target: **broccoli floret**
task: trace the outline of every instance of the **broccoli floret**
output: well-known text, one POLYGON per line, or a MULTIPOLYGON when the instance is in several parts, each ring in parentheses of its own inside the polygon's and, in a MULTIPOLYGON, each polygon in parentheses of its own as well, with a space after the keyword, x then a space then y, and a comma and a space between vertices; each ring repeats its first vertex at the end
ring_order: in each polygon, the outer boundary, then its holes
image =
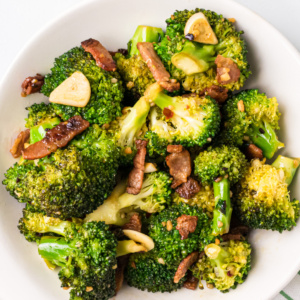
POLYGON ((49 74, 46 75, 41 91, 44 95, 49 96, 52 91, 76 71, 82 72, 88 78, 91 88, 91 96, 87 105, 82 108, 72 106, 57 104, 52 104, 54 110, 64 121, 75 115, 80 115, 85 119, 92 123, 96 123, 100 125, 108 123, 121 115, 121 100, 122 102, 124 92, 121 79, 117 72, 109 72, 104 70, 97 66, 95 61, 90 53, 86 52, 82 47, 75 47, 59 57, 55 59, 54 66, 49 74))
POLYGON ((145 137, 150 139, 149 144, 150 152, 156 152, 159 154, 164 154, 165 149, 162 147, 168 144, 181 144, 186 147, 202 146, 209 142, 218 133, 220 122, 220 115, 217 103, 211 97, 183 97, 179 96, 173 97, 166 95, 158 84, 154 84, 148 88, 149 99, 155 103, 160 110, 154 109, 151 111, 149 128, 151 132, 146 134, 145 137))
POLYGON ((122 77, 123 80, 126 86, 125 95, 126 102, 132 105, 143 95, 149 85, 155 83, 155 80, 147 65, 143 60, 139 54, 135 55, 131 57, 127 58, 123 55, 118 53, 113 57, 116 61, 118 71, 122 77))
POLYGON ((170 292, 175 291, 179 289, 183 286, 184 281, 186 280, 186 276, 181 279, 178 283, 174 283, 174 276, 176 272, 177 268, 173 267, 169 267, 165 264, 159 263, 159 258, 155 256, 151 251, 147 253, 138 253, 131 255, 125 273, 125 278, 129 286, 137 288, 141 290, 155 293, 156 292, 170 292))
POLYGON ((39 242, 38 250, 40 255, 52 264, 62 267, 58 274, 62 287, 71 288, 70 299, 101 299, 105 300, 111 298, 115 293, 115 267, 117 262, 116 257, 116 250, 117 242, 115 236, 109 231, 109 227, 102 222, 91 222, 83 224, 79 224, 68 221, 64 222, 57 220, 52 226, 43 228, 36 228, 40 230, 52 232, 57 226, 63 236, 43 236, 39 242))
MULTIPOLYGON (((116 142, 120 149, 121 157, 121 165, 131 164, 134 156, 136 152, 135 140, 139 138, 143 138, 144 133, 142 133, 147 131, 146 121, 150 108, 149 99, 145 96, 143 96, 137 101, 133 107, 124 108, 122 117, 110 123, 109 132, 113 135, 116 142)), ((145 95, 148 93, 145 91, 145 95)))
POLYGON ((239 80, 223 86, 231 90, 238 90, 243 86, 245 81, 251 73, 249 70, 249 65, 246 58, 247 50, 244 40, 240 36, 244 33, 241 31, 236 31, 234 25, 221 15, 211 11, 197 8, 194 10, 190 10, 176 11, 170 18, 166 20, 167 27, 165 36, 160 43, 155 45, 155 49, 165 65, 171 76, 181 81, 184 89, 194 92, 200 92, 205 88, 214 85, 220 85, 216 79, 216 67, 213 62, 218 54, 231 59, 236 63, 241 73, 239 80), (206 17, 209 23, 217 37, 219 42, 217 45, 206 45, 195 42, 191 42, 186 39, 184 35, 185 24, 191 16, 201 11, 206 17), (182 70, 177 68, 172 62, 172 58, 181 55, 187 54, 190 60, 194 60, 197 66, 201 66, 202 72, 195 68, 198 73, 192 74, 185 74, 182 70))
POLYGON ((278 141, 275 131, 279 129, 279 125, 278 123, 280 115, 276 98, 268 98, 264 93, 259 93, 257 89, 253 89, 249 90, 243 91, 235 95, 230 99, 226 103, 223 107, 222 114, 222 119, 224 122, 224 128, 220 133, 220 142, 228 144, 232 144, 237 146, 241 146, 244 140, 251 141, 263 151, 263 155, 267 158, 272 158, 276 151, 284 146, 284 144, 278 141))
POLYGON ((154 213, 162 211, 171 201, 171 177, 165 172, 159 171, 156 172, 145 174, 141 191, 136 195, 126 193, 126 181, 120 182, 116 187, 109 198, 105 200, 103 204, 95 211, 87 216, 85 220, 88 221, 103 221, 107 224, 122 225, 128 222, 129 215, 126 215, 136 209, 140 209, 149 213, 154 213))
POLYGON ((210 234, 211 232, 211 227, 209 219, 205 213, 196 206, 190 206, 181 202, 179 205, 173 205, 159 213, 150 217, 149 230, 149 236, 154 240, 155 246, 154 251, 156 256, 163 259, 166 264, 170 266, 176 266, 187 256, 194 251, 199 250, 203 250, 205 245, 209 244, 213 238, 210 234), (198 217, 196 229, 193 233, 189 233, 188 238, 182 240, 180 233, 176 228, 177 224, 177 219, 183 215, 198 217), (172 223, 172 226, 169 224, 172 223))
POLYGON ((108 197, 114 186, 116 173, 118 166, 118 149, 105 131, 95 124, 88 129, 81 135, 75 138, 67 148, 59 149, 48 157, 40 160, 36 163, 26 161, 21 165, 16 164, 7 171, 3 183, 12 196, 16 198, 19 202, 31 203, 36 209, 44 211, 49 216, 53 216, 65 219, 72 217, 83 217, 95 209, 108 197))
POLYGON ((215 201, 215 207, 212 225, 213 229, 213 235, 221 235, 229 231, 232 210, 230 198, 230 183, 234 184, 242 177, 242 173, 246 171, 247 163, 245 156, 241 153, 239 149, 233 146, 226 146, 224 145, 220 147, 210 147, 205 151, 200 153, 194 161, 195 167, 194 174, 198 176, 202 184, 213 184, 215 201))
POLYGON ((239 283, 240 284, 244 282, 251 268, 251 247, 249 243, 245 241, 241 241, 230 240, 230 241, 221 243, 220 245, 212 244, 207 245, 204 250, 205 254, 192 268, 194 276, 201 280, 206 280, 206 282, 213 285, 214 287, 223 292, 228 292, 230 288, 235 289, 239 283))
POLYGON ((181 203, 185 203, 191 206, 192 206, 196 205, 198 208, 203 210, 211 220, 212 218, 215 205, 215 200, 213 187, 210 185, 204 185, 206 186, 201 186, 201 187, 200 191, 191 198, 189 199, 182 198, 176 191, 172 195, 172 201, 178 205, 181 203))
POLYGON ((38 104, 34 104, 29 107, 25 108, 28 110, 28 118, 25 119, 26 121, 25 127, 30 128, 40 124, 41 123, 49 120, 55 118, 59 117, 58 116, 55 112, 54 107, 50 104, 46 104, 42 102, 43 103, 38 104))
POLYGON ((284 171, 284 164, 279 168, 266 164, 265 164, 257 159, 251 162, 251 165, 245 173, 244 176, 237 186, 234 195, 234 206, 237 212, 237 214, 243 223, 252 228, 268 229, 281 232, 284 230, 291 230, 299 217, 299 201, 290 199, 287 182, 291 182, 291 178, 287 178, 287 174, 293 174, 284 171))
POLYGON ((162 38, 164 34, 161 28, 154 27, 142 25, 138 26, 132 39, 128 43, 128 56, 126 57, 118 52, 114 57, 119 72, 126 86, 125 95, 125 101, 131 105, 133 105, 144 93, 149 85, 155 82, 155 80, 147 65, 142 58, 137 48, 137 42, 159 42, 162 38))

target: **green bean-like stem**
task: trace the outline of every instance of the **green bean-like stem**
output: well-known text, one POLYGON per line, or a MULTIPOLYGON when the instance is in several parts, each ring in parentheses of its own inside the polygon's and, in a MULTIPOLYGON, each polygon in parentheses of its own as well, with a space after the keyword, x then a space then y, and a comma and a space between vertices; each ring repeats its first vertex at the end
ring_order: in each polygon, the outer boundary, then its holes
POLYGON ((224 178, 221 181, 213 183, 214 192, 215 200, 215 208, 213 213, 212 230, 213 228, 212 234, 216 236, 224 234, 229 232, 232 210, 230 196, 230 184, 228 179, 224 178))

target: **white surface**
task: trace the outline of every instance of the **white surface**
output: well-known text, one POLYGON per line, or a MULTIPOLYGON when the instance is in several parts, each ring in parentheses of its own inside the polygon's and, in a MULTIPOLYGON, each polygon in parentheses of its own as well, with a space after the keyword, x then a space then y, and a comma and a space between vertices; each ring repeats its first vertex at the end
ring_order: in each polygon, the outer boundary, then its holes
MULTIPOLYGON (((242 8, 224 0, 192 0, 186 1, 174 0, 170 1, 156 0, 149 1, 131 0, 121 1, 94 1, 93 5, 75 11, 73 15, 68 14, 53 27, 48 29, 23 52, 10 72, 2 87, 0 97, 0 144, 0 173, 13 162, 8 152, 12 130, 16 133, 23 126, 21 121, 25 115, 25 107, 42 98, 39 94, 23 99, 19 95, 21 82, 27 75, 37 72, 45 73, 55 57, 88 37, 98 38, 112 50, 124 46, 138 24, 152 24, 156 26, 164 26, 164 21, 175 9, 192 8, 199 6, 211 9, 237 19, 239 27, 245 29, 251 55, 251 63, 254 74, 248 82, 248 87, 259 87, 270 95, 277 95, 284 116, 282 120, 283 128, 281 136, 287 145, 285 154, 299 156, 300 143, 296 129, 300 127, 300 120, 298 116, 300 93, 298 86, 300 79, 300 59, 297 53, 264 21, 242 8), (115 13, 119 18, 114 18, 115 13)), ((0 207, 0 241, 1 247, 0 266, 0 300, 33 299, 68 299, 68 293, 61 290, 59 281, 55 274, 48 270, 37 254, 36 247, 28 243, 19 235, 16 224, 21 213, 19 204, 14 200, 0 187, 1 198, 0 207)), ((247 281, 236 290, 226 294, 222 294, 215 290, 208 290, 193 292, 185 290, 175 293, 164 295, 167 299, 180 299, 189 297, 189 299, 259 299, 269 299, 285 285, 297 271, 300 266, 300 225, 292 231, 281 234, 257 230, 251 237, 255 249, 253 268, 247 281)), ((0 58, 0 78, 23 44, 46 22, 64 11, 76 2, 85 2, 80 0, 22 1, 1 1, 0 12, 1 37, 0 58)), ((298 1, 284 1, 285 7, 278 6, 281 1, 249 1, 247 5, 261 9, 266 8, 266 16, 273 19, 282 31, 287 30, 287 34, 294 43, 299 43, 296 33, 300 26, 298 1)), ((117 299, 162 299, 162 296, 139 292, 132 289, 124 289, 117 299)), ((298 175, 294 184, 294 196, 300 196, 298 175)))

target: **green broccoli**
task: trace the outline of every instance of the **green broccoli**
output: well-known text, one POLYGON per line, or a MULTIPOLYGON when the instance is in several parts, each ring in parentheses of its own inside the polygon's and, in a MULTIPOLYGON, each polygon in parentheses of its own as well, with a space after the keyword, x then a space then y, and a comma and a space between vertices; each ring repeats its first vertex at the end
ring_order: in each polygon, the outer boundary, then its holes
POLYGON ((237 90, 241 88, 251 73, 249 70, 249 65, 246 58, 247 52, 246 46, 244 41, 240 36, 244 33, 241 31, 237 31, 232 23, 222 16, 208 10, 196 8, 195 10, 190 10, 176 11, 170 18, 166 20, 167 27, 165 36, 160 43, 155 44, 155 49, 162 60, 165 66, 172 76, 180 81, 184 89, 193 92, 200 92, 213 85, 220 85, 216 79, 216 68, 214 62, 217 55, 221 55, 234 61, 237 65, 241 73, 238 81, 226 84, 224 87, 230 90, 237 90), (191 16, 201 11, 204 14, 217 37, 218 41, 218 45, 207 45, 194 42, 188 41, 184 35, 184 30, 186 23, 191 16), (189 68, 184 64, 189 63, 189 68))
POLYGON ((192 206, 196 205, 198 208, 203 210, 207 215, 210 219, 212 219, 215 206, 215 200, 213 187, 210 185, 204 185, 206 186, 201 186, 201 188, 199 192, 191 198, 189 199, 182 198, 176 191, 172 195, 172 202, 178 205, 181 203, 185 203, 191 206, 192 206))
POLYGON ((180 262, 187 256, 194 251, 203 250, 205 245, 209 244, 214 239, 211 235, 211 225, 209 219, 205 213, 196 206, 190 206, 181 202, 179 205, 173 205, 159 213, 151 216, 149 224, 149 235, 153 240, 155 244, 154 252, 156 256, 162 259, 169 266, 177 267, 180 262), (182 215, 193 216, 197 217, 197 223, 195 231, 193 233, 189 233, 188 238, 182 239, 178 229, 176 229, 178 222, 178 218, 182 216, 182 215))
POLYGON ((211 141, 218 131, 220 123, 220 115, 217 103, 211 97, 183 97, 179 96, 173 97, 169 96, 163 92, 161 87, 156 83, 149 87, 147 91, 150 99, 155 103, 160 110, 156 109, 152 109, 150 117, 149 133, 146 133, 145 138, 149 138, 149 153, 155 152, 159 154, 165 154, 166 149, 165 146, 169 144, 181 144, 186 147, 202 146, 211 141))
POLYGON ((272 165, 265 164, 257 159, 253 160, 250 166, 237 186, 234 195, 234 206, 241 221, 246 225, 252 228, 259 228, 282 232, 284 230, 291 230, 299 217, 299 210, 300 206, 298 200, 291 200, 288 189, 288 185, 291 181, 299 164, 298 160, 280 157, 280 165, 278 160, 272 165))
POLYGON ((152 74, 146 64, 143 60, 137 48, 137 42, 159 42, 162 38, 164 34, 161 28, 154 27, 141 25, 137 27, 134 35, 128 43, 128 56, 118 53, 114 56, 117 66, 118 71, 122 77, 123 80, 126 86, 125 93, 125 100, 132 105, 143 95, 149 85, 155 82, 152 74))
POLYGON ((224 145, 220 147, 210 147, 205 151, 201 152, 194 161, 195 167, 194 174, 198 176, 202 184, 213 184, 215 201, 215 207, 212 225, 213 229, 213 235, 221 235, 229 231, 232 210, 230 196, 230 184, 234 184, 240 180, 246 169, 247 161, 244 155, 239 150, 239 149, 233 146, 226 146, 224 145))
POLYGON ((276 98, 269 98, 264 94, 259 93, 257 89, 253 89, 249 90, 243 91, 235 95, 230 99, 228 99, 222 110, 222 119, 224 122, 224 128, 220 133, 220 142, 228 144, 232 144, 237 146, 241 146, 243 142, 251 140, 253 143, 263 151, 263 155, 267 158, 272 158, 275 152, 284 146, 284 144, 278 141, 275 131, 279 129, 279 125, 278 123, 280 115, 276 98))
POLYGON ((38 251, 42 258, 49 262, 53 265, 61 267, 58 275, 63 287, 72 289, 70 293, 70 299, 110 299, 115 293, 115 267, 117 263, 116 256, 116 251, 117 241, 114 235, 109 231, 109 227, 102 222, 91 222, 84 224, 66 221, 61 221, 58 219, 48 217, 45 223, 43 218, 35 218, 39 221, 34 220, 32 224, 27 224, 31 229, 41 233, 54 232, 61 236, 43 236, 38 243, 38 251))
POLYGON ((91 89, 91 97, 87 105, 82 108, 71 106, 52 103, 52 105, 56 114, 60 116, 64 121, 75 115, 80 115, 85 119, 92 123, 96 123, 100 125, 106 124, 115 119, 116 117, 121 115, 121 100, 122 102, 124 92, 121 79, 117 72, 109 72, 104 70, 97 66, 95 61, 90 53, 86 52, 82 47, 75 47, 59 57, 55 59, 54 66, 49 74, 46 75, 41 91, 44 95, 49 96, 53 90, 76 71, 80 71, 86 76, 90 83, 91 89))
POLYGON ((192 268, 194 276, 201 280, 206 280, 207 283, 212 285, 222 292, 228 292, 230 288, 235 289, 238 284, 242 284, 245 280, 251 268, 251 245, 246 241, 239 241, 231 240, 227 242, 223 242, 219 245, 214 244, 210 244, 205 247, 205 255, 199 259, 197 263, 192 268))
POLYGON ((145 174, 141 191, 136 195, 129 194, 125 192, 126 188, 126 180, 122 181, 117 185, 109 198, 105 200, 103 204, 94 212, 86 216, 85 221, 103 221, 107 224, 122 225, 128 222, 131 212, 137 209, 140 209, 149 213, 154 213, 162 211, 171 201, 171 177, 165 172, 159 171, 156 172, 145 174))
POLYGON ((30 129, 31 128, 49 120, 55 118, 59 117, 58 116, 55 112, 54 108, 53 108, 52 104, 47 104, 43 102, 42 103, 36 104, 31 105, 31 106, 26 108, 27 111, 28 109, 28 118, 25 119, 26 121, 25 127, 30 129))
POLYGON ((129 286, 137 288, 141 290, 146 290, 149 292, 170 292, 175 291, 179 289, 183 286, 184 281, 186 280, 186 276, 181 279, 178 283, 174 283, 174 276, 176 272, 177 268, 168 266, 159 262, 159 258, 153 254, 153 251, 146 253, 138 253, 131 255, 125 273, 125 278, 129 286))
POLYGON ((137 101, 133 107, 128 107, 123 109, 123 115, 116 120, 111 122, 108 130, 115 140, 120 149, 121 157, 121 164, 124 165, 131 164, 134 156, 136 152, 135 140, 139 138, 143 138, 144 132, 148 131, 147 130, 146 122, 148 114, 150 110, 150 104, 148 99, 145 95, 137 101))
POLYGON ((49 216, 54 216, 63 219, 67 219, 71 217, 83 217, 95 209, 108 197, 114 186, 115 182, 115 178, 118 166, 119 155, 118 148, 105 131, 95 124, 87 129, 84 133, 74 139, 67 148, 59 149, 48 157, 41 159, 36 162, 25 160, 22 165, 16 164, 7 170, 3 183, 12 196, 16 198, 19 202, 29 203, 37 209, 43 211, 49 216))
POLYGON ((139 52, 137 48, 137 43, 142 42, 160 42, 164 35, 163 31, 161 28, 149 26, 141 25, 139 25, 136 30, 133 36, 128 43, 128 52, 130 57, 131 57, 140 53, 139 52))

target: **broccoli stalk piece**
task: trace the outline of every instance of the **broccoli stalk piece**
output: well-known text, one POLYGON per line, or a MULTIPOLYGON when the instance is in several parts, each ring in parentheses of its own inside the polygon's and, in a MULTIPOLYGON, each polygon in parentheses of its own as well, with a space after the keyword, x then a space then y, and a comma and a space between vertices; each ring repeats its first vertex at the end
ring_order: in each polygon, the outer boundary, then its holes
POLYGON ((284 143, 280 142, 277 137, 275 132, 272 128, 270 124, 266 122, 261 122, 257 124, 251 124, 248 131, 247 130, 246 136, 247 134, 252 141, 252 142, 263 151, 263 155, 268 159, 272 158, 277 150, 284 147, 284 143))
POLYGON ((181 52, 177 53, 172 56, 171 61, 175 66, 183 71, 187 75, 193 74, 206 71, 214 65, 215 58, 215 51, 214 46, 208 45, 204 45, 187 41, 186 41, 181 52))
POLYGON ((53 128, 61 122, 61 120, 57 117, 43 122, 38 125, 34 126, 35 127, 30 128, 30 144, 36 143, 44 138, 46 134, 46 130, 52 129, 53 128))
POLYGON ((219 147, 210 147, 205 151, 200 153, 194 162, 195 166, 195 174, 201 180, 202 184, 213 184, 215 200, 215 206, 213 214, 212 229, 212 234, 216 236, 224 234, 229 232, 232 210, 230 196, 230 185, 239 181, 246 168, 247 164, 245 156, 240 152, 238 148, 231 146, 223 146, 219 147))
POLYGON ((285 177, 285 181, 287 185, 290 185, 296 172, 298 168, 300 163, 300 159, 298 158, 291 158, 280 155, 276 158, 276 159, 272 164, 272 166, 278 169, 282 169, 284 171, 285 177))
POLYGON ((181 96, 173 97, 169 96, 163 92, 162 88, 157 83, 150 86, 148 90, 148 96, 162 111, 159 117, 161 121, 159 124, 156 116, 150 118, 155 120, 149 125, 152 135, 146 135, 146 137, 152 137, 152 140, 148 143, 154 147, 155 152, 156 148, 161 149, 161 144, 172 144, 170 143, 181 144, 187 147, 191 147, 197 145, 202 146, 212 139, 219 130, 220 120, 219 108, 215 101, 209 97, 179 97, 181 96), (158 142, 153 141, 153 136, 159 136, 158 142), (165 126, 161 126, 162 121, 165 126))
POLYGON ((256 159, 252 161, 250 166, 237 186, 234 195, 234 207, 237 211, 237 214, 244 224, 252 228, 269 229, 275 231, 291 230, 299 217, 299 201, 295 199, 291 201, 288 189, 288 185, 291 181, 299 164, 298 160, 280 157, 271 165, 265 164, 256 159))
POLYGON ((140 42, 159 42, 163 38, 164 34, 161 28, 149 26, 139 25, 136 30, 132 38, 129 40, 128 45, 128 53, 130 57, 139 54, 139 52, 137 48, 137 43, 140 42))
POLYGON ((209 283, 213 284, 216 288, 222 292, 227 292, 230 288, 234 289, 239 284, 244 282, 251 268, 251 247, 249 243, 245 241, 238 241, 230 240, 230 241, 219 244, 221 245, 211 244, 207 245, 204 250, 206 255, 198 261, 192 268, 194 275, 201 280, 202 279, 209 283))
POLYGON ((213 228, 212 234, 218 236, 216 235, 221 235, 229 232, 231 218, 232 210, 230 196, 230 183, 227 178, 223 178, 221 181, 213 183, 214 192, 215 198, 215 208, 213 214, 212 228, 213 228))
POLYGON ((171 201, 171 180, 168 174, 162 171, 150 173, 145 175, 141 191, 139 194, 135 195, 129 194, 125 192, 126 188, 126 181, 119 183, 114 190, 109 198, 104 201, 103 205, 99 206, 97 210, 86 216, 85 221, 103 221, 107 224, 112 224, 121 226, 128 222, 130 215, 130 213, 136 209, 140 209, 149 213, 154 213, 162 211, 171 201))
POLYGON ((284 144, 278 141, 275 130, 279 129, 278 123, 280 115, 276 98, 269 98, 264 94, 259 93, 257 89, 251 89, 235 94, 232 98, 228 99, 223 107, 222 114, 224 122, 224 128, 221 132, 219 142, 226 144, 231 144, 237 146, 241 146, 245 140, 249 141, 250 140, 263 151, 263 155, 267 158, 272 158, 275 152, 284 146, 284 144))

